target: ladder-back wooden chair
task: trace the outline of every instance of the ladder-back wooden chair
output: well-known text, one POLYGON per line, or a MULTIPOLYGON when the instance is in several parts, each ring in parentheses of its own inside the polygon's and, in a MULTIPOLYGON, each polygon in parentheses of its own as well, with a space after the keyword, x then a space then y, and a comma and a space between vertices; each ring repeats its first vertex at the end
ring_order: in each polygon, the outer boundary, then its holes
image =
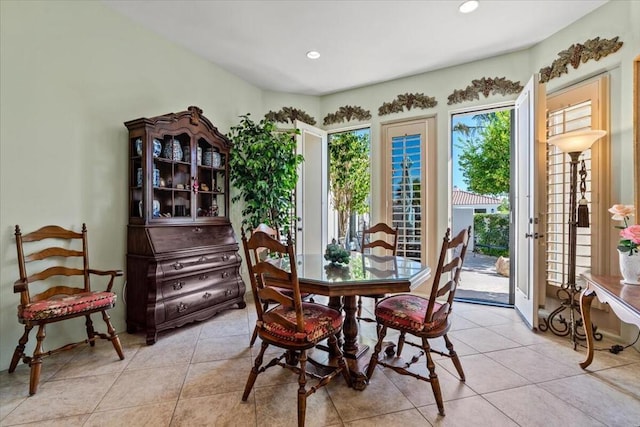
MULTIPOLYGON (((263 232, 275 240, 280 241, 280 234, 277 230, 261 222, 252 232, 253 233, 260 231, 263 232)), ((264 260, 271 255, 266 248, 255 248, 254 253, 255 259, 259 259, 264 260)), ((257 338, 258 334, 257 325, 254 329, 250 342, 250 346, 253 346, 257 338)), ((306 293, 302 293, 301 296, 303 300, 309 300, 310 302, 314 302, 312 294, 306 293)), ((267 301, 263 301, 263 310, 267 312, 269 305, 274 301, 267 301)), ((291 290, 287 289, 278 289, 287 295, 291 295, 291 290)), ((280 254, 272 254, 275 256, 280 256, 280 254)))
POLYGON ((443 401, 439 382, 431 352, 451 358, 461 380, 465 382, 465 376, 459 359, 447 334, 451 326, 450 316, 453 302, 469 241, 470 227, 460 231, 454 238, 450 239, 450 228, 446 231, 431 291, 429 298, 411 294, 394 295, 381 300, 376 306, 375 311, 376 319, 380 327, 378 341, 373 352, 367 372, 367 376, 370 380, 377 365, 385 366, 402 375, 407 375, 430 383, 435 397, 439 413, 444 416, 443 401), (400 334, 397 351, 394 358, 393 351, 387 352, 387 358, 379 358, 385 336, 388 328, 398 330, 400 334), (404 363, 400 357, 407 333, 421 339, 420 345, 406 341, 406 343, 420 348, 421 352, 412 358, 410 362, 404 363), (423 354, 426 356, 426 365, 429 371, 429 377, 425 377, 409 370, 410 366, 418 361, 423 354), (427 339, 443 337, 448 353, 441 352, 431 348, 427 339))
POLYGON ((329 383, 334 376, 341 374, 350 386, 352 381, 345 360, 337 343, 336 335, 341 331, 343 320, 340 312, 323 305, 302 301, 298 279, 294 246, 289 235, 286 246, 262 231, 253 232, 248 241, 244 229, 242 229, 242 239, 257 315, 256 328, 262 341, 261 348, 249 375, 243 394, 242 400, 247 401, 258 375, 277 365, 291 370, 297 374, 299 386, 297 404, 298 425, 303 426, 305 422, 306 406, 307 397, 329 383), (322 374, 307 372, 307 360, 313 365, 317 365, 307 354, 307 350, 311 349, 324 339, 328 339, 328 345, 337 358, 337 367, 323 367, 322 374), (271 344, 285 351, 267 363, 263 364, 264 353, 271 344), (266 250, 275 257, 263 260, 254 255, 262 250, 266 250), (265 310, 261 302, 266 300, 276 302, 275 307, 265 310), (307 376, 316 379, 317 383, 310 388, 306 388, 307 376), (291 290, 290 296, 280 291, 282 288, 291 290))
MULTIPOLYGON (((373 226, 362 231, 362 238, 361 249, 362 253, 377 248, 381 248, 386 254, 395 256, 397 252, 398 228, 393 228, 385 223, 378 223, 373 226)), ((358 296, 357 309, 357 319, 369 322, 375 322, 375 319, 367 317, 362 317, 362 298, 365 297, 373 298, 375 303, 380 299, 387 295, 381 294, 382 295, 362 296, 358 296)))
POLYGON ((21 359, 30 366, 30 379, 29 394, 33 395, 37 391, 43 358, 59 352, 72 349, 81 344, 88 343, 93 346, 97 338, 106 339, 112 343, 120 359, 124 359, 124 354, 118 337, 110 322, 107 310, 115 307, 116 295, 111 291, 115 277, 122 276, 122 271, 111 270, 105 271, 91 269, 89 265, 86 224, 83 224, 81 233, 51 225, 43 227, 33 232, 23 235, 17 224, 15 228, 19 274, 20 278, 14 284, 14 293, 20 293, 20 303, 18 307, 18 321, 25 325, 25 330, 14 352, 8 372, 13 373, 21 359), (87 339, 66 345, 50 351, 43 351, 46 324, 62 321, 77 317, 85 317, 87 339), (90 279, 91 275, 106 276, 110 277, 105 291, 91 291, 90 279), (107 328, 107 334, 95 332, 90 314, 100 312, 107 328), (38 325, 35 348, 31 357, 24 354, 30 331, 38 325), (31 252, 25 256, 25 246, 31 252))

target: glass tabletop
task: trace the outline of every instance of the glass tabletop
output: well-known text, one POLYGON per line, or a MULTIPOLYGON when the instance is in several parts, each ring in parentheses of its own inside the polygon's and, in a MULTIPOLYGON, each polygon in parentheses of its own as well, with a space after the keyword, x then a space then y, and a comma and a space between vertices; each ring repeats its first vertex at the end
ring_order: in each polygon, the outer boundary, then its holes
POLYGON ((319 282, 342 282, 373 283, 390 281, 395 282, 399 280, 409 280, 419 274, 429 270, 428 266, 407 258, 396 256, 382 256, 352 252, 348 264, 333 264, 326 260, 322 254, 304 254, 296 256, 299 280, 319 282))

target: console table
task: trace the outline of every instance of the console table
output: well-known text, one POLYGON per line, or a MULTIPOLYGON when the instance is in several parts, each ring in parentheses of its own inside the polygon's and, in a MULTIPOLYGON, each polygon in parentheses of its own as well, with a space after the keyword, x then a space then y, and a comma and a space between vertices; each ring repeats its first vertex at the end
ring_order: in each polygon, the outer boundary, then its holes
POLYGON ((590 313, 592 300, 595 296, 603 303, 607 303, 622 322, 634 324, 640 328, 640 286, 636 285, 627 285, 621 284, 621 277, 593 275, 588 273, 583 273, 582 276, 586 282, 586 286, 581 295, 580 300, 580 305, 586 338, 587 346, 587 356, 585 360, 579 364, 583 370, 592 363, 594 351, 593 338, 593 331, 591 327, 585 325, 591 325, 590 313))

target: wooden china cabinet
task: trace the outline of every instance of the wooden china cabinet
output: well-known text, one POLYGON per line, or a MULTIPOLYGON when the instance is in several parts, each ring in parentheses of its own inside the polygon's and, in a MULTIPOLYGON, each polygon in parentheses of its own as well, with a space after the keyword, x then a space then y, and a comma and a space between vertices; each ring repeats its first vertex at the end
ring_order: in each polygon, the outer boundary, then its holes
POLYGON ((159 331, 206 319, 234 305, 244 309, 245 285, 240 276, 239 246, 229 219, 229 184, 228 159, 231 143, 203 114, 200 108, 192 106, 186 111, 125 122, 129 131, 128 145, 129 155, 129 218, 127 242, 127 278, 125 294, 127 311, 127 331, 131 333, 141 328, 145 330, 147 344, 155 343, 159 331))

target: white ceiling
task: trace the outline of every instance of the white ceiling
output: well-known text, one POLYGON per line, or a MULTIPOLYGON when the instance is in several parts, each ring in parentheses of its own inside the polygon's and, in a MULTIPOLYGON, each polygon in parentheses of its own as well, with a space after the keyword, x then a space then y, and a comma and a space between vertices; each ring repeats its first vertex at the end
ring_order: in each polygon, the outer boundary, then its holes
POLYGON ((262 89, 300 94, 322 95, 421 73, 527 48, 541 41, 607 2, 607 0, 480 0, 480 7, 473 13, 464 15, 457 11, 462 0, 398 1, 343 1, 290 0, 286 1, 138 0, 102 0, 105 4, 143 26, 176 43, 262 89), (316 60, 308 60, 305 55, 308 50, 318 50, 322 56, 316 60))

